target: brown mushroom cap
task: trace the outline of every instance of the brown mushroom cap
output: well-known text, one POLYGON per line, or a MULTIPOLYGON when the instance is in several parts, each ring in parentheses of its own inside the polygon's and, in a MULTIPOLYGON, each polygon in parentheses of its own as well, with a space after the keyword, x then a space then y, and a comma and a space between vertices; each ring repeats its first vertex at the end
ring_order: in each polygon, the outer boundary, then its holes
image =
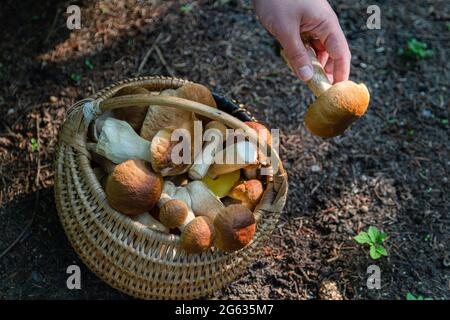
POLYGON ((180 243, 182 248, 189 253, 199 253, 207 249, 212 245, 215 233, 213 224, 209 218, 204 216, 199 216, 192 220, 184 229, 181 235, 180 239, 180 243))
POLYGON ((262 195, 264 191, 263 186, 261 181, 257 179, 252 179, 247 181, 244 181, 235 186, 228 195, 229 197, 240 201, 242 205, 253 211, 254 209, 261 199, 262 195))
POLYGON ((150 211, 158 201, 161 194, 163 181, 160 175, 155 174, 146 166, 145 162, 138 160, 128 160, 116 166, 114 170, 107 179, 105 190, 108 201, 111 207, 118 211, 131 216, 141 214, 150 211))
POLYGON ((334 85, 318 97, 315 102, 311 104, 305 116, 305 123, 308 129, 314 134, 323 137, 333 137, 343 133, 348 126, 354 121, 362 116, 366 111, 369 103, 370 97, 367 87, 363 84, 357 84, 351 81, 344 81, 334 85))
POLYGON ((246 246, 253 238, 256 228, 256 222, 253 214, 249 209, 242 205, 238 204, 232 204, 221 211, 216 217, 214 221, 214 225, 216 233, 214 243, 216 247, 223 251, 229 252, 238 250, 246 246))
POLYGON ((188 170, 189 166, 183 163, 179 164, 173 163, 172 158, 172 148, 179 143, 175 141, 171 141, 172 130, 168 130, 164 129, 157 132, 157 133, 153 138, 151 142, 150 152, 151 154, 150 159, 151 165, 154 171, 162 174, 162 176, 170 176, 182 174, 188 170))
MULTIPOLYGON (((114 117, 120 120, 127 121, 136 132, 139 132, 147 112, 148 106, 128 106, 130 107, 119 108, 112 111, 114 117)), ((138 87, 131 86, 129 87, 125 87, 121 89, 117 92, 115 96, 119 96, 139 94, 151 94, 146 88, 138 87)))
POLYGON ((183 224, 187 218, 189 209, 185 202, 176 199, 172 199, 164 203, 161 207, 159 215, 159 218, 162 224, 169 228, 175 228, 183 224))
MULTIPOLYGON (((246 124, 252 129, 255 130, 258 136, 258 139, 262 139, 264 143, 266 143, 268 147, 272 146, 272 138, 270 130, 266 127, 260 123, 251 121, 243 122, 246 124)), ((269 150, 265 150, 258 147, 258 162, 261 163, 266 162, 267 160, 269 150)), ((258 167, 258 163, 254 165, 250 165, 249 168, 254 168, 258 167)))
POLYGON ((193 101, 207 105, 216 108, 217 105, 209 89, 201 84, 192 83, 184 84, 184 85, 177 89, 177 93, 178 97, 193 101))

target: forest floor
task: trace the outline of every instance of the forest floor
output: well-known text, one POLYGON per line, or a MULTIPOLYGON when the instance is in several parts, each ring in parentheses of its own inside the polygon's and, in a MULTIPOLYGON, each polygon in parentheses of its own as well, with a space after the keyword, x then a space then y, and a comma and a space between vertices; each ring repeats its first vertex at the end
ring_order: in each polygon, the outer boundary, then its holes
POLYGON ((281 128, 281 156, 289 177, 288 200, 279 224, 263 254, 239 279, 214 295, 220 299, 317 299, 323 283, 335 282, 338 292, 346 299, 405 299, 407 292, 436 299, 450 299, 449 116, 449 79, 450 9, 446 1, 332 1, 352 51, 351 79, 365 83, 371 92, 371 103, 367 114, 342 136, 327 140, 314 137, 306 130, 303 121, 305 110, 314 99, 306 86, 296 79, 277 54, 273 39, 257 21, 249 1, 195 1, 191 6, 182 1, 165 1, 151 5, 143 1, 126 0, 104 1, 14 1, 6 0, 0 12, 0 111, 0 299, 107 299, 128 297, 104 283, 85 267, 69 245, 56 214, 53 192, 54 171, 53 166, 57 134, 68 107, 76 101, 116 81, 138 75, 174 75, 205 84, 216 92, 244 103, 257 118, 271 128, 281 128), (352 237, 372 225, 390 234, 386 244, 390 255, 375 261, 370 259, 367 248, 357 244, 352 237), (396 53, 413 37, 427 44, 433 52, 432 57, 414 62, 406 60, 396 53), (66 27, 66 6, 78 3, 82 9, 81 30, 70 32, 66 27), (82 267, 82 290, 68 290, 66 268, 73 263, 82 267), (381 9, 381 30, 368 30, 366 7, 377 3, 381 9), (381 290, 369 290, 366 285, 369 265, 378 265, 381 271, 381 290), (141 66, 144 56, 153 47, 146 62, 141 66), (19 241, 11 249, 6 250, 15 240, 19 241))

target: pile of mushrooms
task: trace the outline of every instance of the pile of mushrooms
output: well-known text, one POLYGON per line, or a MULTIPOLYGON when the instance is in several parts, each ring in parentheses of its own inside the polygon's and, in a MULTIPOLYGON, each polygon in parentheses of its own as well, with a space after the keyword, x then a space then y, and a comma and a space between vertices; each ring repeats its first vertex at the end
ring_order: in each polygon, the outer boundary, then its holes
MULTIPOLYGON (((229 128, 217 121, 213 121, 191 112, 164 106, 153 105, 145 106, 130 106, 114 110, 101 116, 90 125, 88 148, 91 154, 93 170, 104 190, 110 207, 136 221, 143 227, 169 234, 179 234, 181 248, 189 254, 200 253, 212 247, 225 252, 240 250, 252 241, 257 227, 253 211, 261 200, 267 182, 260 176, 260 169, 268 163, 269 157, 262 153, 253 142, 244 139, 227 144, 225 140, 229 128), (175 163, 171 158, 178 141, 173 141, 173 131, 182 128, 192 139, 194 135, 194 121, 199 121, 203 128, 202 149, 195 153, 193 147, 188 151, 192 163, 175 163), (232 151, 237 157, 238 163, 220 163, 219 159, 225 159, 232 151)), ((203 84, 186 84, 175 90, 170 89, 159 92, 152 92, 142 87, 125 87, 118 91, 115 95, 169 95, 194 101, 213 107, 217 107, 211 92, 203 84)), ((271 145, 271 136, 269 130, 259 123, 247 122, 248 126, 256 132, 267 145, 271 145)))

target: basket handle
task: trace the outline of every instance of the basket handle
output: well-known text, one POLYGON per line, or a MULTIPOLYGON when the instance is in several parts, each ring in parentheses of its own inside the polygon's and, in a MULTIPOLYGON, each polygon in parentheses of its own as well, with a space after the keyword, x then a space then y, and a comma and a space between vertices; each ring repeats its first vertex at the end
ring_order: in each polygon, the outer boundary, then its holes
POLYGON ((223 123, 233 129, 241 129, 248 137, 254 141, 258 141, 261 149, 265 150, 269 147, 271 152, 276 158, 278 162, 277 169, 282 169, 281 161, 277 152, 272 147, 267 145, 264 141, 257 139, 259 138, 255 131, 243 122, 227 113, 215 108, 194 101, 172 96, 168 96, 141 94, 136 95, 129 95, 109 98, 103 101, 100 101, 99 106, 101 113, 118 108, 130 106, 142 106, 155 105, 175 108, 188 111, 193 112, 223 123))

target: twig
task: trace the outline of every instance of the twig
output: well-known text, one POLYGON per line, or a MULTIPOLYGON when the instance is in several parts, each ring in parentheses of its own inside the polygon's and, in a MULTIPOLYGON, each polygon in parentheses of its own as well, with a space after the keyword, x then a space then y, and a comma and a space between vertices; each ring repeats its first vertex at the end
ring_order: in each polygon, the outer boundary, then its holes
POLYGON ((30 221, 29 222, 23 230, 15 240, 1 253, 0 254, 0 259, 8 253, 21 239, 26 232, 32 225, 34 221, 36 215, 38 203, 39 203, 39 190, 37 190, 36 193, 36 198, 34 207, 33 214, 30 221))
POLYGON ((164 66, 168 72, 170 76, 174 77, 175 75, 175 74, 171 67, 169 67, 159 47, 155 44, 155 50, 161 62, 164 66))
POLYGON ((140 75, 152 52, 154 51, 157 44, 160 41, 162 34, 160 33, 155 40, 155 42, 154 43, 146 53, 143 58, 137 70, 137 75, 140 75))
POLYGON ((39 122, 40 118, 38 115, 36 118, 36 130, 37 152, 37 170, 35 179, 35 183, 37 187, 39 187, 40 175, 41 168, 40 159, 39 148, 40 150, 40 135, 39 122))

